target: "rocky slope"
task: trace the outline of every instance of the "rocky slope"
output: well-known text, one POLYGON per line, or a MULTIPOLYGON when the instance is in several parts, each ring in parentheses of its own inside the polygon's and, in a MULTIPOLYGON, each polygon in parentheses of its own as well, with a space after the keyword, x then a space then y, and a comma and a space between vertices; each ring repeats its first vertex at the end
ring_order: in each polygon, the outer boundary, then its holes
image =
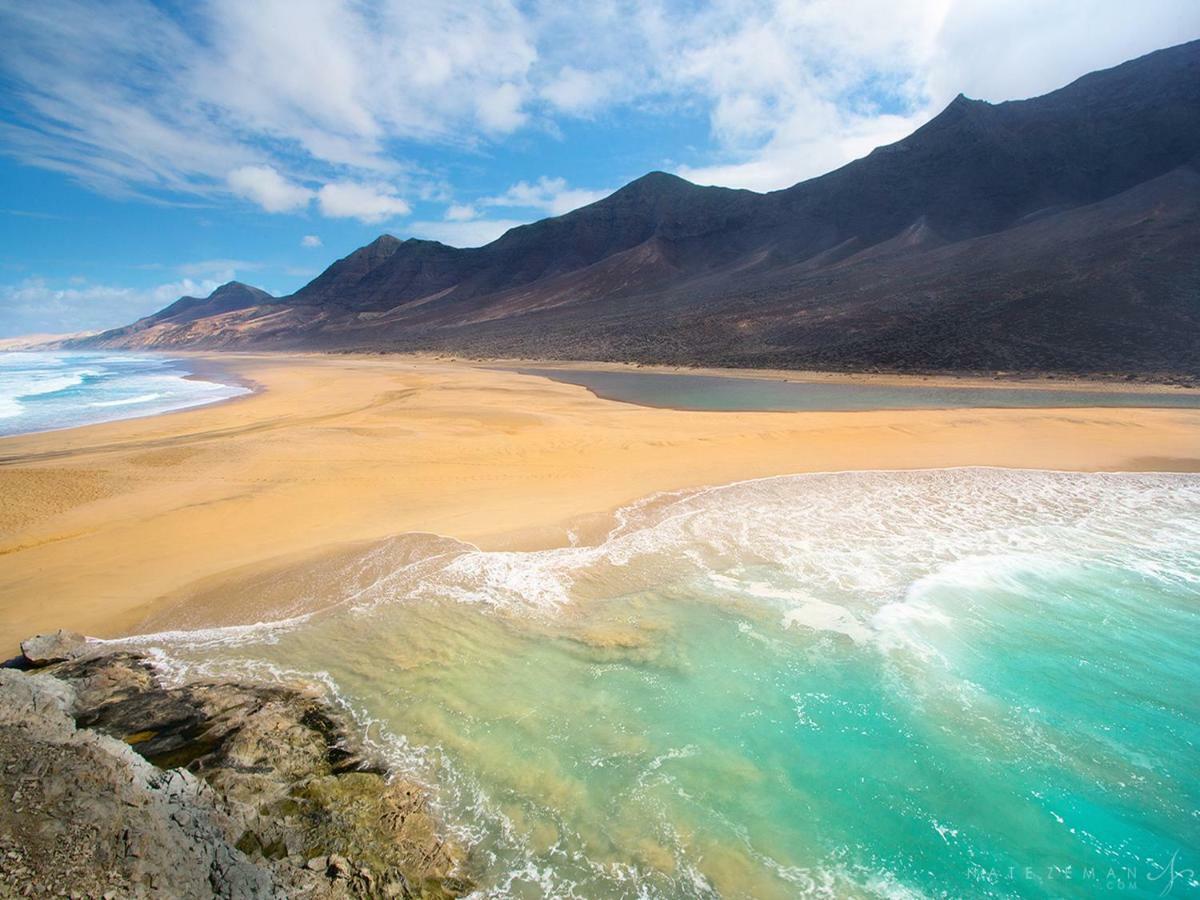
POLYGON ((36 671, 0 670, 0 896, 175 897, 179 898, 390 897, 452 897, 467 892, 469 883, 456 875, 464 863, 463 852, 442 835, 422 787, 387 773, 365 755, 337 714, 316 695, 301 690, 213 681, 166 688, 145 659, 133 653, 96 650, 67 635, 52 641, 25 645, 25 661, 43 664, 36 671))
POLYGON ((248 305, 191 304, 87 341, 107 347, 171 346, 312 348, 437 349, 479 354, 761 366, 1200 374, 1200 50, 1195 41, 1089 75, 1042 98, 994 104, 960 97, 912 135, 828 174, 770 194, 695 185, 665 173, 651 173, 586 208, 514 229, 485 247, 458 250, 435 242, 382 237, 336 263, 293 296, 248 305))
POLYGON ((224 315, 245 310, 259 311, 276 300, 269 293, 257 288, 234 280, 218 287, 206 298, 184 296, 163 309, 124 327, 108 331, 81 341, 55 341, 58 346, 88 346, 152 348, 159 345, 177 346, 203 340, 208 331, 207 322, 220 319, 224 315))

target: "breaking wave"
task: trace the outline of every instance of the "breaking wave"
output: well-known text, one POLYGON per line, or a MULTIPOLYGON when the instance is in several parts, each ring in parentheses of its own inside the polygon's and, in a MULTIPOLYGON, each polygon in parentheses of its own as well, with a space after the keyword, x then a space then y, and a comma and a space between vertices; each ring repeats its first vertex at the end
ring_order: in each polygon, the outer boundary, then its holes
POLYGON ((1200 793, 1185 763, 1200 733, 1192 690, 1200 674, 1200 655, 1191 640, 1200 619, 1200 475, 1088 474, 970 468, 920 471, 806 474, 658 495, 620 510, 607 537, 593 545, 524 552, 486 551, 440 535, 402 535, 310 570, 266 574, 245 589, 259 601, 240 622, 137 637, 181 678, 234 671, 261 679, 305 678, 322 683, 394 762, 432 785, 444 816, 469 846, 483 896, 896 896, 1018 894, 1040 889, 1005 873, 1073 866, 1141 865, 1187 843, 1200 793))
POLYGON ((218 401, 248 392, 244 387, 185 377, 190 373, 182 361, 146 354, 106 354, 61 351, 0 352, 0 436, 66 428, 129 417, 151 415, 218 401))

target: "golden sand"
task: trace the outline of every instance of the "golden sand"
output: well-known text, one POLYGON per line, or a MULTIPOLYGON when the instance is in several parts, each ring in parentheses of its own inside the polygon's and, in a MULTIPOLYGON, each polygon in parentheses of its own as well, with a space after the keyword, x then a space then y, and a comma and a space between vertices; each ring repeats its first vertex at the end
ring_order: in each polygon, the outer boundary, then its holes
POLYGON ((217 363, 264 388, 257 394, 221 404, 159 416, 0 440, 0 639, 5 647, 35 631, 68 626, 100 637, 127 633, 151 614, 204 586, 266 567, 326 554, 340 546, 415 530, 448 535, 492 549, 549 547, 564 541, 568 527, 598 530, 613 509, 656 492, 801 471, 984 465, 1075 470, 1200 469, 1200 409, 962 410, 843 412, 690 412, 645 408, 597 399, 583 388, 468 364, 409 357, 221 356, 217 363))

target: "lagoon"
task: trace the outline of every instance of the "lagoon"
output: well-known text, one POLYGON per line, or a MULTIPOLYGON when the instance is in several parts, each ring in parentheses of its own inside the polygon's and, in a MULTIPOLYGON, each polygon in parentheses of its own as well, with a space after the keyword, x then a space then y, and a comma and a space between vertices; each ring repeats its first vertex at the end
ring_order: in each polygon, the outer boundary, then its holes
POLYGON ((891 409, 1115 407, 1172 408, 1200 408, 1200 392, 1185 390, 1117 390, 1013 386, 1009 387, 924 385, 766 379, 752 377, 544 367, 524 367, 518 371, 584 387, 601 398, 650 407, 715 411, 853 411, 891 409))

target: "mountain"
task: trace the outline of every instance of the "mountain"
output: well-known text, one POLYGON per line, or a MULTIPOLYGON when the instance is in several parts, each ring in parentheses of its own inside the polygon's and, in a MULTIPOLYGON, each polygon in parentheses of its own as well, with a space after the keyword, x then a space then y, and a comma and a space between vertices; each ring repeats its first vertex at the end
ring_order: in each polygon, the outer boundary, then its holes
POLYGON ((207 298, 184 296, 163 309, 122 328, 112 330, 80 340, 63 342, 67 347, 152 348, 198 345, 206 341, 231 313, 245 312, 247 316, 258 316, 267 305, 275 302, 275 297, 260 289, 234 280, 217 287, 207 298))
POLYGON ((201 318, 221 315, 225 313, 261 305, 272 302, 274 298, 264 290, 236 281, 231 281, 216 288, 207 298, 183 297, 157 313, 142 321, 155 324, 185 324, 201 318))
POLYGON ((1043 97, 994 104, 959 96, 938 115, 904 139, 827 174, 769 194, 696 185, 664 172, 649 173, 590 206, 511 230, 489 245, 468 249, 385 235, 334 264, 292 296, 230 305, 180 301, 152 318, 87 341, 107 346, 179 346, 341 349, 434 349, 478 355, 848 369, 1106 372, 1200 374, 1200 42, 1192 42, 1093 73, 1043 97))

